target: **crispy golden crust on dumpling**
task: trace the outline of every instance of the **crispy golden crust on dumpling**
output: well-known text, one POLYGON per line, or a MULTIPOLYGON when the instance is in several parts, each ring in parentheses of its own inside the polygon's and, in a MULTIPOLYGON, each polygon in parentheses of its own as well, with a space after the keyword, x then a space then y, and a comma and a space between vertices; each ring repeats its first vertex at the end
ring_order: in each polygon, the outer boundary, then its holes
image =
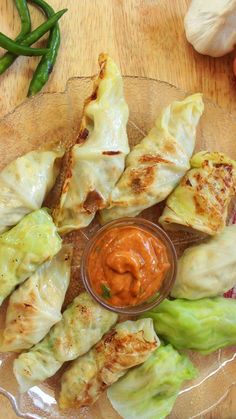
POLYGON ((169 228, 173 224, 180 224, 200 231, 212 235, 221 232, 225 226, 228 213, 228 207, 232 198, 235 194, 236 190, 236 162, 222 153, 212 153, 203 151, 195 155, 191 160, 191 165, 192 169, 188 172, 174 191, 168 198, 164 211, 159 221, 165 228, 169 228))
POLYGON ((163 110, 162 114, 157 119, 154 126, 144 139, 133 148, 126 159, 126 168, 115 187, 111 192, 107 208, 100 212, 101 223, 105 223, 126 216, 135 216, 145 209, 162 201, 169 195, 189 168, 189 160, 193 152, 195 144, 197 126, 204 107, 201 94, 195 94, 186 98, 182 101, 174 102, 163 110))
POLYGON ((159 345, 159 341, 153 328, 153 324, 151 319, 144 319, 136 321, 129 321, 119 324, 109 332, 86 354, 82 357, 77 359, 62 376, 62 387, 59 399, 59 404, 62 409, 77 408, 93 404, 104 390, 125 374, 128 369, 145 361, 150 355, 159 345))

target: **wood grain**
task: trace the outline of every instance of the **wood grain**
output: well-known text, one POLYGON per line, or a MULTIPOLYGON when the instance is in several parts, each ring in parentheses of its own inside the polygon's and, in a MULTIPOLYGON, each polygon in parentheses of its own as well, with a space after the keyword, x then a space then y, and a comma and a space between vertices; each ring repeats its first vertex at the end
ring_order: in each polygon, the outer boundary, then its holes
MULTIPOLYGON (((97 57, 100 51, 107 51, 120 65, 123 74, 146 76, 167 81, 185 89, 189 91, 202 91, 205 95, 231 111, 236 111, 236 87, 232 73, 232 54, 222 58, 215 59, 197 54, 187 42, 184 35, 183 22, 183 17, 189 0, 75 0, 50 0, 51 5, 57 10, 68 6, 68 13, 61 19, 62 43, 56 67, 44 91, 60 91, 64 90, 67 79, 77 75, 92 75, 97 69, 97 57)), ((39 58, 30 58, 20 57, 14 64, 0 79, 1 94, 0 103, 0 116, 11 110, 26 98, 30 78, 39 58)), ((0 30, 13 37, 19 30, 19 18, 11 0, 0 0, 0 30)), ((33 10, 32 15, 34 28, 42 19, 41 14, 33 10)))
MULTIPOLYGON (((197 54, 187 42, 184 35, 183 22, 183 17, 188 5, 189 0, 57 0, 50 0, 50 4, 57 10, 68 6, 68 11, 61 21, 62 42, 56 66, 44 91, 64 91, 67 79, 74 76, 91 75, 97 71, 97 56, 102 51, 108 52, 120 65, 123 74, 130 75, 136 75, 160 79, 176 85, 188 91, 201 91, 206 96, 231 112, 236 112, 236 85, 232 73, 232 54, 222 58, 214 59, 197 54)), ((1 96, 0 101, 0 117, 12 110, 26 98, 30 78, 39 59, 20 57, 14 64, 0 79, 1 96)), ((1 31, 12 37, 19 33, 20 25, 19 18, 15 9, 13 0, 0 0, 0 25, 1 31)), ((204 415, 204 419, 236 419, 236 388, 233 387, 226 398, 213 412, 204 415)), ((8 401, 0 396, 0 403, 1 407, 0 418, 16 419, 8 401)), ((31 7, 34 28, 43 20, 42 15, 31 7)), ((38 45, 43 45, 46 41, 41 41, 38 45)))

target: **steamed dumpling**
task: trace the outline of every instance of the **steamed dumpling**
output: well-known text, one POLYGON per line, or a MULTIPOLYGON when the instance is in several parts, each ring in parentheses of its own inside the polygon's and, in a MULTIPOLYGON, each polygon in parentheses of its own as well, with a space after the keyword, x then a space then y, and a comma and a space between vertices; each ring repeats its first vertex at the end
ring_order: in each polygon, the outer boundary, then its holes
POLYGON ((191 170, 185 176, 172 194, 168 197, 164 211, 159 221, 166 230, 177 224, 192 228, 211 235, 217 234, 223 230, 225 226, 228 213, 228 207, 230 202, 236 191, 236 162, 223 153, 201 151, 193 156, 191 160, 191 170))
POLYGON ((86 354, 74 361, 67 371, 62 375, 62 385, 59 400, 59 404, 61 409, 78 408, 95 403, 101 393, 109 386, 114 383, 128 371, 128 369, 143 363, 160 344, 153 327, 153 322, 150 318, 141 320, 124 322, 117 325, 109 332, 86 354))
POLYGON ((31 387, 40 383, 55 374, 65 362, 73 360, 87 352, 92 346, 96 344, 109 329, 114 325, 117 320, 118 315, 105 309, 99 304, 89 295, 85 292, 76 297, 63 313, 62 318, 50 331, 46 337, 27 352, 21 354, 14 362, 14 374, 20 386, 20 392, 26 391, 31 387))
POLYGON ((145 312, 142 317, 152 318, 154 323, 154 327, 158 335, 163 339, 178 349, 190 349, 204 354, 208 354, 225 347, 236 345, 236 300, 222 297, 216 297, 214 298, 204 298, 197 300, 192 300, 180 299, 170 300, 166 299, 150 311, 145 312))
POLYGON ((173 288, 170 295, 176 298, 197 299, 207 297, 212 297, 220 295, 232 288, 236 283, 236 253, 235 249, 236 239, 236 225, 226 226, 222 233, 213 237, 206 242, 200 244, 186 249, 184 253, 178 262, 178 268, 176 280, 173 288))
POLYGON ((3 301, 15 288, 15 287, 23 282, 33 274, 41 264, 52 258, 61 248, 61 239, 53 222, 51 217, 45 209, 39 209, 27 215, 14 227, 10 230, 0 235, 0 306, 3 301))
POLYGON ((197 376, 197 371, 186 355, 178 353, 170 344, 166 346, 161 346, 153 352, 149 358, 141 365, 131 369, 127 374, 109 388, 107 393, 110 401, 114 409, 125 419, 164 419, 170 414, 182 384, 186 380, 191 380, 197 376))
POLYGON ((0 233, 4 232, 12 226, 16 225, 25 215, 40 208, 47 194, 54 185, 58 171, 57 159, 63 155, 63 151, 44 151, 37 150, 28 153, 12 162, 0 172, 0 233))
POLYGON ((64 184, 59 205, 54 212, 54 218, 60 233, 66 233, 74 229, 79 229, 90 224, 95 215, 97 210, 106 207, 109 195, 124 169, 125 158, 129 151, 128 140, 126 130, 126 126, 128 118, 128 107, 124 98, 122 77, 118 68, 112 59, 104 53, 99 56, 100 73, 94 84, 94 90, 92 94, 85 102, 84 112, 79 136, 70 153, 70 163, 64 184))
POLYGON ((165 109, 156 121, 155 125, 149 133, 139 144, 135 146, 126 159, 126 167, 125 171, 114 188, 111 192, 108 204, 108 208, 101 211, 101 219, 103 223, 125 216, 135 216, 145 209, 164 200, 172 191, 190 167, 189 162, 195 146, 196 134, 196 129, 204 108, 201 94, 195 94, 179 102, 174 102, 165 109))
POLYGON ((70 280, 70 268, 72 252, 72 247, 65 245, 57 255, 51 260, 45 263, 27 280, 14 291, 10 298, 6 315, 6 325, 0 340, 0 352, 12 351, 16 352, 29 348, 40 341, 49 331, 52 326, 61 320, 61 309, 70 280))

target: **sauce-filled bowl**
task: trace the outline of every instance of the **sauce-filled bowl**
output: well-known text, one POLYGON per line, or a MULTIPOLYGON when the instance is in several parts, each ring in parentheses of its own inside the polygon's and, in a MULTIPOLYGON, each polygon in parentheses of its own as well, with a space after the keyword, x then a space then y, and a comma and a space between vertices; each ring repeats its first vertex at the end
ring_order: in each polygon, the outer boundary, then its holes
POLYGON ((82 278, 86 289, 96 301, 106 308, 121 314, 137 315, 149 310, 157 305, 168 296, 175 280, 177 265, 177 258, 175 249, 168 235, 157 225, 142 218, 123 218, 107 224, 100 229, 87 244, 82 257, 81 266, 82 278))

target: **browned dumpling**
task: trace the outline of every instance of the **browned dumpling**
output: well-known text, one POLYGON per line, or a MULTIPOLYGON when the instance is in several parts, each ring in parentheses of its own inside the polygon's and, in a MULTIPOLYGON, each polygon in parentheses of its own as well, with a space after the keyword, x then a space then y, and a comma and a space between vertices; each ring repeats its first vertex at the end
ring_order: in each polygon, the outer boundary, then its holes
POLYGON ((89 405, 94 403, 102 392, 126 373, 128 369, 144 362, 160 344, 153 327, 153 321, 150 319, 143 319, 136 321, 127 321, 116 325, 114 329, 107 333, 97 345, 86 354, 75 361, 72 364, 62 377, 62 386, 59 400, 59 404, 62 409, 71 408, 78 408, 89 405))
POLYGON ((60 202, 54 213, 54 218, 60 233, 66 233, 72 230, 88 226, 98 210, 106 207, 108 198, 124 169, 125 158, 129 151, 129 147, 126 129, 128 117, 128 107, 124 98, 122 77, 118 68, 112 59, 106 53, 99 56, 100 73, 94 84, 94 90, 92 94, 85 102, 82 124, 77 142, 72 148, 70 154, 70 163, 62 190, 60 202))
POLYGON ((236 162, 222 153, 201 151, 193 156, 191 160, 191 168, 171 195, 168 197, 164 211, 159 221, 166 229, 171 228, 176 224, 186 226, 210 235, 214 235, 222 231, 225 226, 228 213, 228 207, 230 202, 236 191, 236 162))

